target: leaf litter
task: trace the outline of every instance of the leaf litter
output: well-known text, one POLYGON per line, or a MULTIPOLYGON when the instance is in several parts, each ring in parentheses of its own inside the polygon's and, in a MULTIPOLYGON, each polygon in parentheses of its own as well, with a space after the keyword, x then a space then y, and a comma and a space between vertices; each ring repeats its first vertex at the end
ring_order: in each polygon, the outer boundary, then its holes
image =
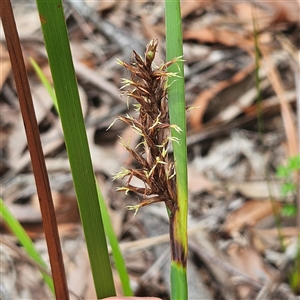
MULTIPOLYGON (((283 197, 278 192, 282 183, 275 175, 277 167, 286 163, 288 157, 296 152, 296 105, 295 64, 299 64, 294 53, 300 49, 299 30, 299 7, 296 2, 262 2, 258 5, 248 2, 238 3, 182 1, 182 7, 187 106, 200 107, 187 112, 188 123, 189 185, 189 232, 190 244, 189 271, 190 299, 295 299, 299 290, 292 290, 289 284, 289 276, 293 263, 298 226, 295 217, 280 217, 280 226, 285 249, 281 248, 276 218, 285 202, 295 203, 297 196, 283 197), (258 40, 262 55, 259 75, 262 100, 257 102, 254 72, 255 68, 254 35, 252 15, 255 9, 258 40), (264 125, 261 133, 258 118, 264 125)), ((127 115, 136 113, 128 110, 127 97, 120 97, 121 78, 129 78, 129 74, 116 63, 115 57, 130 64, 133 49, 142 56, 150 39, 156 38, 158 42, 155 64, 159 66, 164 59, 164 3, 146 1, 74 2, 66 3, 67 21, 81 96, 96 175, 108 205, 126 262, 135 294, 142 296, 156 296, 169 300, 168 240, 165 236, 168 230, 165 208, 160 204, 141 208, 135 218, 126 208, 144 199, 131 191, 126 197, 115 189, 123 183, 118 180, 111 182, 111 173, 116 173, 122 165, 128 169, 136 167, 125 149, 118 144, 120 135, 124 141, 130 140, 133 150, 141 141, 125 123, 117 122, 109 131, 105 131, 118 115, 129 122, 127 115)), ((66 152, 58 118, 52 106, 46 100, 48 96, 28 62, 27 69, 39 116, 39 125, 55 202, 69 285, 73 299, 91 299, 95 298, 66 152)), ((13 81, 7 58, 5 42, 1 40, 1 97, 0 102, 1 124, 1 195, 10 209, 20 221, 43 255, 47 257, 40 216, 36 204, 36 194, 13 81)), ((2 222, 1 227, 4 239, 8 241, 2 248, 1 262, 7 275, 1 284, 2 298, 51 299, 35 265, 7 244, 17 242, 2 222)), ((26 61, 31 55, 46 73, 48 69, 41 31, 32 18, 35 10, 33 3, 14 4, 16 18, 26 61)), ((115 275, 118 292, 120 286, 115 275)), ((139 184, 132 178, 132 184, 139 184)))

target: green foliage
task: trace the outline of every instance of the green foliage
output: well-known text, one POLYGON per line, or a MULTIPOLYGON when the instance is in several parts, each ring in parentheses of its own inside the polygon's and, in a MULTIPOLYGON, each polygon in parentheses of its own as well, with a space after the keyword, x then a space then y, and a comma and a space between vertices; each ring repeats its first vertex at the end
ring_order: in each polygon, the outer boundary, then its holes
MULTIPOLYGON (((57 99, 57 109, 60 113, 72 173, 91 264, 97 294, 98 298, 114 295, 114 290, 105 239, 99 203, 96 199, 96 188, 83 120, 69 44, 65 25, 61 0, 46 1, 42 0, 37 0, 42 27, 57 99)), ((188 200, 187 185, 186 123, 185 114, 183 60, 178 62, 174 67, 170 67, 167 71, 177 73, 180 77, 168 82, 169 92, 170 117, 172 128, 172 137, 174 141, 173 146, 177 177, 176 188, 178 195, 178 206, 176 210, 171 212, 174 240, 179 246, 179 252, 174 254, 171 268, 172 294, 172 299, 187 299, 186 265, 187 253, 187 204, 188 200), (178 126, 183 132, 175 131, 178 126), (179 256, 183 260, 178 260, 179 256)), ((182 36, 180 10, 180 0, 166 1, 166 20, 167 56, 171 60, 177 57, 182 57, 182 36)), ((100 201, 101 209, 104 203, 100 201)), ((101 194, 99 198, 103 200, 101 194)))
POLYGON ((282 178, 288 180, 292 179, 290 178, 293 174, 293 172, 298 171, 300 170, 300 155, 299 155, 289 158, 286 166, 279 166, 276 171, 276 175, 278 178, 282 178))
POLYGON ((55 92, 51 84, 39 66, 33 58, 30 58, 30 62, 36 73, 43 85, 46 89, 52 100, 55 108, 58 113, 59 113, 59 111, 56 97, 55 92))
MULTIPOLYGON (((42 269, 47 269, 48 267, 42 258, 40 254, 32 241, 17 219, 14 217, 5 204, 2 198, 0 198, 0 214, 5 222, 17 238, 27 253, 36 263, 42 267, 42 269)), ((53 281, 51 277, 46 273, 41 271, 43 277, 45 282, 48 286, 52 293, 55 294, 54 289, 53 281)))
POLYGON ((282 209, 282 215, 287 217, 291 217, 296 216, 297 212, 297 207, 293 204, 285 204, 282 209))
MULTIPOLYGON (((182 130, 180 133, 172 129, 172 137, 180 142, 173 142, 174 159, 177 179, 176 184, 178 199, 178 207, 177 211, 173 212, 170 218, 172 222, 171 238, 176 242, 178 252, 172 251, 171 273, 171 299, 179 299, 183 300, 188 299, 188 291, 186 275, 186 265, 188 248, 187 245, 187 222, 188 200, 187 158, 186 129, 185 95, 184 68, 183 60, 179 60, 177 64, 173 64, 168 68, 168 72, 177 73, 178 77, 170 77, 168 81, 168 99, 170 120, 170 124, 178 126, 182 130)), ((165 0, 166 54, 167 62, 175 58, 183 58, 182 25, 180 7, 180 0, 165 0)))
POLYGON ((37 4, 42 26, 43 34, 47 52, 62 125, 74 184, 90 261, 97 297, 101 298, 115 295, 115 290, 107 248, 106 238, 101 214, 96 185, 82 112, 69 42, 65 21, 63 8, 61 0, 43 1, 45 0, 37 0, 37 4))
MULTIPOLYGON (((278 166, 277 170, 276 171, 276 176, 279 178, 284 180, 284 182, 281 187, 281 194, 284 198, 285 197, 289 196, 296 192, 297 188, 297 186, 295 185, 293 176, 296 171, 300 171, 300 155, 299 155, 289 158, 287 164, 285 165, 278 166)), ((282 215, 284 216, 291 217, 296 215, 297 213, 297 207, 293 204, 285 204, 282 210, 282 215)))
MULTIPOLYGON (((104 199, 102 195, 99 187, 95 179, 97 187, 97 193, 102 216, 105 233, 107 237, 111 247, 113 256, 115 263, 116 268, 118 272, 121 282, 124 296, 132 296, 133 294, 130 285, 130 281, 128 273, 126 267, 125 262, 120 249, 118 240, 113 229, 111 219, 104 199)), ((58 106, 56 96, 52 86, 39 66, 31 57, 30 61, 34 69, 42 83, 47 90, 51 97, 55 108, 59 116, 58 106)))
MULTIPOLYGON (((294 183, 294 178, 295 172, 300 171, 300 155, 299 155, 289 158, 287 164, 284 166, 282 165, 277 168, 276 175, 279 178, 283 179, 285 181, 281 187, 281 192, 282 196, 286 197, 293 194, 297 192, 297 187, 294 183)), ((298 236, 298 246, 297 253, 295 257, 295 261, 294 266, 289 275, 289 280, 291 288, 296 292, 299 292, 300 276, 300 236, 298 236)), ((290 217, 295 217, 297 214, 297 208, 295 204, 289 203, 284 205, 281 212, 283 216, 290 217)))

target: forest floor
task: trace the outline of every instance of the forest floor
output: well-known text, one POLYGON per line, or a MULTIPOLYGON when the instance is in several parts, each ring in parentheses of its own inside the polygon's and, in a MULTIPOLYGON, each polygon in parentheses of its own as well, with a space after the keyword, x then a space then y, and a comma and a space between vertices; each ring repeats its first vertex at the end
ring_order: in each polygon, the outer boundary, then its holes
MULTIPOLYGON (((300 104, 300 57, 300 10, 298 1, 280 2, 224 1, 183 1, 182 7, 186 92, 187 106, 199 107, 187 112, 188 139, 189 209, 189 252, 188 267, 189 299, 281 299, 296 299, 300 294, 300 288, 295 286, 297 237, 300 225, 297 221, 297 184, 285 192, 281 190, 294 181, 292 159, 298 154, 297 100, 300 104), (280 178, 278 169, 286 166, 293 171, 280 178), (255 63, 259 57, 259 68, 255 63)), ((128 112, 127 99, 120 96, 121 79, 130 76, 117 62, 116 58, 130 63, 133 49, 142 56, 150 39, 157 38, 159 43, 156 61, 158 66, 165 57, 164 1, 131 0, 89 1, 65 2, 65 14, 94 168, 112 220, 126 263, 135 295, 152 296, 169 299, 169 267, 168 218, 164 206, 157 204, 140 209, 135 217, 126 207, 139 201, 138 195, 125 195, 115 189, 123 183, 112 180, 112 174, 133 163, 125 149, 119 143, 119 136, 138 145, 139 141, 130 128, 119 122, 107 131, 108 127, 117 116, 128 112)), ((14 11, 25 58, 51 184, 63 250, 66 271, 72 299, 95 299, 92 278, 60 123, 49 95, 35 74, 29 62, 31 56, 51 81, 38 15, 34 2, 14 3, 14 11)), ((0 34, 0 82, 1 196, 10 210, 24 227, 47 261, 47 251, 31 165, 13 77, 3 34, 0 34)), ((19 247, 12 247, 18 242, 1 222, 1 272, 0 295, 3 299, 51 299, 50 295, 37 269, 19 247)), ((121 295, 121 285, 114 270, 117 292, 121 295)))

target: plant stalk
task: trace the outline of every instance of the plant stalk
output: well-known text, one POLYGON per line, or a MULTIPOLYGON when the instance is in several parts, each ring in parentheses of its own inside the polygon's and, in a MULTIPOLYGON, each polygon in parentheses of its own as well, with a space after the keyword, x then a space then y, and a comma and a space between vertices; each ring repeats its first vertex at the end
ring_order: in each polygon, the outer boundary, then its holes
MULTIPOLYGON (((188 199, 187 156, 186 133, 185 97, 184 84, 184 68, 183 61, 181 60, 168 68, 168 72, 177 72, 179 78, 170 77, 168 80, 168 102, 169 108, 170 124, 174 124, 182 129, 181 134, 173 130, 171 132, 172 136, 178 138, 179 143, 173 142, 173 149, 176 174, 177 206, 175 210, 170 213, 170 233, 172 258, 171 267, 171 299, 178 299, 182 300, 187 299, 188 295, 186 272, 187 254, 188 250, 187 243, 187 219, 188 199)), ((165 6, 166 40, 166 60, 169 61, 175 57, 183 57, 182 29, 181 25, 180 0, 165 0, 165 6)))
POLYGON ((62 252, 59 237, 56 219, 49 181, 44 158, 39 132, 26 71, 18 34, 14 18, 11 4, 9 0, 2 0, 0 8, 0 14, 6 39, 16 85, 23 120, 28 143, 28 148, 30 153, 33 171, 36 183, 38 197, 39 199, 45 234, 53 277, 55 293, 57 299, 69 299, 67 284, 62 256, 62 252))

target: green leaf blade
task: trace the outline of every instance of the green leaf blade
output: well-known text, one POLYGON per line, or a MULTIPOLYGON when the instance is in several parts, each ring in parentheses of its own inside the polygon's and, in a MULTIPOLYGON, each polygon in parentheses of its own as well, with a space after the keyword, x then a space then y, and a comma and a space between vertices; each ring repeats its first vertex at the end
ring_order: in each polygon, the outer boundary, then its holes
MULTIPOLYGON (((40 254, 35 247, 34 243, 32 241, 17 219, 14 217, 5 204, 2 198, 0 198, 0 214, 8 226, 21 243, 28 255, 39 265, 44 268, 48 268, 47 264, 45 263, 40 254)), ((41 271, 44 280, 53 294, 55 294, 53 281, 51 276, 41 271)))
MULTIPOLYGON (((171 212, 171 238, 174 247, 183 253, 176 253, 172 249, 173 255, 171 266, 171 299, 178 299, 183 300, 188 299, 188 293, 186 273, 186 265, 188 248, 187 247, 187 225, 188 203, 188 188, 187 165, 186 121, 185 85, 184 82, 184 69, 183 60, 179 59, 176 64, 172 65, 168 68, 168 72, 177 73, 177 77, 170 77, 168 80, 168 103, 169 107, 170 123, 177 126, 182 130, 180 133, 173 129, 171 130, 172 137, 179 140, 179 143, 173 142, 173 149, 176 173, 177 203, 178 206, 175 212, 171 212)), ((166 36, 166 53, 167 61, 177 58, 183 58, 182 28, 181 25, 180 0, 165 0, 166 36)))
POLYGON ((115 295, 115 291, 107 248, 106 239, 98 199, 96 186, 88 144, 79 97, 76 79, 64 17, 62 4, 60 0, 53 0, 49 1, 37 0, 38 7, 50 66, 62 124, 75 188, 82 222, 84 232, 86 240, 97 297, 101 298, 115 295))

